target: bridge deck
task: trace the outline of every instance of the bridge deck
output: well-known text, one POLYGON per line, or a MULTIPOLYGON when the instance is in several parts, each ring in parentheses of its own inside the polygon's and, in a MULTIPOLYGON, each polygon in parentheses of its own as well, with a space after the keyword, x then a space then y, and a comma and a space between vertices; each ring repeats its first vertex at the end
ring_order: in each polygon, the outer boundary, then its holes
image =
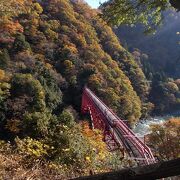
MULTIPOLYGON (((117 145, 118 146, 122 144, 129 156, 133 158, 138 160, 138 164, 141 165, 146 165, 151 164, 156 162, 151 151, 149 147, 140 140, 126 124, 101 101, 91 90, 86 87, 85 88, 83 93, 82 112, 85 109, 91 113, 92 122, 94 123, 95 119, 99 118, 98 122, 103 122, 103 126, 113 137, 117 145), (98 118, 97 116, 98 113, 98 118)), ((95 125, 97 129, 99 126, 102 126, 102 124, 97 125, 96 121, 95 125)), ((102 130, 103 128, 100 127, 102 130)))

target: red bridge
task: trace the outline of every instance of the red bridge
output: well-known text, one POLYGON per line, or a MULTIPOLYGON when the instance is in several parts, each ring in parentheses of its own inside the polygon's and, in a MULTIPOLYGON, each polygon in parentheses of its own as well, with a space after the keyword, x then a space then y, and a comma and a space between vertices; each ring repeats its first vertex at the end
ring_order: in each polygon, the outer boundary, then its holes
POLYGON ((137 163, 141 166, 156 163, 155 159, 150 149, 142 140, 138 138, 128 126, 114 113, 89 89, 85 87, 83 92, 82 101, 82 113, 89 113, 91 118, 93 128, 99 129, 103 131, 104 135, 104 140, 108 146, 108 147, 111 151, 117 149, 124 148, 129 156, 134 159, 135 159, 137 163))

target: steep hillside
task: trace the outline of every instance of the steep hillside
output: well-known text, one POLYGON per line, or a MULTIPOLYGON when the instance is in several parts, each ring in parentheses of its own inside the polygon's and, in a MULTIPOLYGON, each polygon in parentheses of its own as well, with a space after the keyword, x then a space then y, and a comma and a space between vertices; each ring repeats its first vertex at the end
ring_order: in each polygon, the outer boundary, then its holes
MULTIPOLYGON (((38 3, 29 5, 29 12, 18 16, 11 21, 6 22, 4 29, 12 24, 21 27, 21 30, 15 29, 13 33, 9 32, 8 35, 12 41, 8 41, 2 40, 1 45, 1 55, 3 70, 10 74, 10 79, 9 83, 20 81, 28 78, 36 80, 39 86, 43 86, 44 94, 44 106, 54 110, 60 106, 65 105, 71 105, 79 111, 81 91, 85 83, 92 89, 123 118, 135 121, 141 116, 141 103, 136 93, 144 100, 147 94, 148 88, 144 75, 141 70, 126 50, 121 47, 111 29, 100 19, 96 18, 96 12, 92 10, 85 4, 70 3, 67 1, 53 1, 44 1, 40 6, 38 3), (4 55, 7 60, 5 62, 4 55), (31 74, 31 76, 26 74, 31 74)), ((14 92, 13 99, 17 90, 15 86, 11 91, 14 92)))
MULTIPOLYGON (((114 162, 114 160, 122 157, 109 153, 104 143, 100 132, 90 130, 86 123, 79 123, 82 118, 80 112, 82 90, 86 84, 111 108, 122 118, 127 119, 130 125, 135 124, 140 118, 142 113, 145 114, 149 109, 148 104, 146 99, 148 95, 149 87, 145 77, 142 71, 134 60, 131 54, 124 49, 119 43, 111 28, 107 26, 105 22, 97 16, 97 12, 91 9, 81 1, 57 0, 32 1, 20 0, 16 1, 11 0, 7 3, 2 0, 3 6, 0 6, 0 51, 0 138, 8 142, 1 141, 0 155, 5 159, 11 153, 11 159, 7 163, 10 168, 14 166, 23 172, 34 172, 27 169, 33 167, 34 162, 39 162, 37 175, 31 175, 39 178, 43 168, 50 168, 43 176, 50 177, 51 173, 59 173, 65 176, 73 177, 81 174, 87 174, 91 171, 101 172, 125 165, 121 160, 114 162)), ((0 177, 5 178, 8 173, 7 167, 2 172, 0 165, 0 177)), ((16 176, 16 172, 11 172, 12 176, 16 176)))
POLYGON ((158 29, 156 34, 154 35, 148 35, 143 34, 143 27, 139 25, 135 26, 137 27, 132 27, 122 26, 114 30, 120 39, 120 41, 132 51, 133 48, 138 48, 149 56, 149 60, 151 64, 156 70, 157 71, 162 70, 172 77, 176 77, 176 78, 180 77, 179 71, 175 70, 178 68, 175 65, 180 57, 180 43, 179 45, 180 40, 180 36, 179 32, 180 26, 180 13, 179 13, 171 11, 165 13, 164 18, 164 24, 158 29))
POLYGON ((154 105, 154 113, 157 114, 170 113, 178 110, 180 106, 180 102, 179 97, 180 91, 178 87, 179 86, 178 82, 180 77, 180 49, 179 40, 180 18, 180 14, 173 11, 168 12, 164 13, 164 22, 163 26, 158 29, 156 34, 146 35, 143 32, 143 28, 140 24, 134 27, 122 26, 114 30, 119 38, 123 45, 127 49, 132 52, 133 56, 145 74, 151 85, 149 99, 154 105))

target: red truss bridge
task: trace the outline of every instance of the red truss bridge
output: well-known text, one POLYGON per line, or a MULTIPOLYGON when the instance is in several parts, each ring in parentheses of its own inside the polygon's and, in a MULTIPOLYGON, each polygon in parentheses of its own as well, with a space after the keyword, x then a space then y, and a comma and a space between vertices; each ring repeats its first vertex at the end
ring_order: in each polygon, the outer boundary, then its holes
POLYGON ((155 159, 152 153, 150 148, 140 139, 136 136, 130 128, 109 108, 89 89, 85 87, 83 92, 82 101, 82 105, 81 110, 83 114, 88 113, 90 113, 89 114, 91 118, 93 128, 99 129, 103 131, 104 136, 104 140, 108 146, 109 150, 113 151, 114 150, 123 148, 131 158, 135 159, 137 163, 141 166, 156 163, 155 159))

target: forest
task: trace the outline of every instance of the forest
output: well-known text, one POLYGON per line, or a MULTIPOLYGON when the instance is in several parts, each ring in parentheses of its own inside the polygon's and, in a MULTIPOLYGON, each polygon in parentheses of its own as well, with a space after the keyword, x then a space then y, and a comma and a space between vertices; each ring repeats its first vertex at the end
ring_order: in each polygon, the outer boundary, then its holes
MULTIPOLYGON (((148 55, 139 47, 132 45, 133 49, 128 49, 121 41, 121 35, 115 33, 104 17, 98 14, 100 10, 92 9, 84 1, 74 0, 8 0, 10 1, 0 0, 0 179, 52 179, 67 179, 102 172, 111 171, 130 166, 133 162, 123 158, 120 152, 112 153, 108 151, 100 130, 92 130, 89 125, 89 119, 81 115, 81 98, 83 89, 86 84, 102 100, 121 118, 127 120, 128 126, 133 128, 139 120, 154 114, 158 114, 180 109, 180 82, 178 61, 173 70, 169 73, 165 70, 159 73, 148 60, 148 55)), ((170 136, 170 131, 179 132, 179 118, 171 120, 163 126, 152 127, 152 133, 149 137, 152 143, 156 138, 158 140, 155 130, 161 128, 169 129, 168 135, 170 136)), ((162 153, 158 152, 163 148, 156 143, 157 154, 162 159, 171 159, 179 156, 177 140, 171 144, 177 147, 172 155, 168 155, 169 149, 162 153)), ((166 136, 165 132, 159 138, 166 136)))
MULTIPOLYGON (((180 53, 179 55, 180 49, 179 40, 180 18, 180 14, 172 10, 164 13, 164 17, 165 21, 157 31, 156 33, 148 35, 148 36, 143 33, 143 26, 139 24, 133 27, 127 26, 128 25, 121 26, 115 29, 114 30, 122 43, 126 48, 128 50, 133 54, 136 60, 140 65, 146 77, 151 83, 151 88, 152 87, 150 95, 150 100, 155 106, 155 114, 169 113, 174 110, 180 108, 178 103, 170 108, 169 103, 172 102, 168 96, 170 97, 167 88, 166 84, 171 82, 175 82, 178 86, 177 81, 179 81, 180 73, 179 75, 180 69, 180 53), (155 100, 158 96, 162 97, 160 101, 156 102, 155 100), (157 90, 161 88, 158 92, 157 90)), ((178 100, 179 96, 179 91, 176 91, 174 99, 178 100)))

